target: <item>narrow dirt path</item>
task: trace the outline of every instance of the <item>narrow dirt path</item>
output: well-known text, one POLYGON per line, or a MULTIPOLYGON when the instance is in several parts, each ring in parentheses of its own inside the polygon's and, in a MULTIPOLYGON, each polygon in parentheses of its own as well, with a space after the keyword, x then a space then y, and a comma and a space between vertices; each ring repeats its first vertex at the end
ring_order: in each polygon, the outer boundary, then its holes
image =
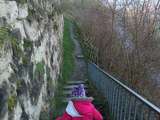
POLYGON ((71 38, 73 41, 75 45, 75 50, 74 54, 75 58, 75 69, 71 78, 72 81, 84 81, 85 83, 86 88, 87 86, 86 93, 87 91, 87 96, 92 96, 94 99, 93 103, 100 112, 102 113, 103 117, 104 120, 109 120, 109 114, 108 105, 106 100, 95 87, 88 79, 87 64, 85 61, 84 57, 83 59, 83 54, 78 38, 75 33, 76 29, 74 25, 75 24, 71 24, 70 31, 71 38))
POLYGON ((72 40, 73 40, 75 47, 74 57, 75 61, 75 67, 72 77, 71 75, 71 80, 75 80, 75 81, 79 80, 77 81, 82 81, 87 79, 87 68, 84 58, 83 60, 83 55, 81 47, 77 39, 75 38, 77 38, 74 32, 74 26, 71 22, 70 29, 70 35, 72 40))

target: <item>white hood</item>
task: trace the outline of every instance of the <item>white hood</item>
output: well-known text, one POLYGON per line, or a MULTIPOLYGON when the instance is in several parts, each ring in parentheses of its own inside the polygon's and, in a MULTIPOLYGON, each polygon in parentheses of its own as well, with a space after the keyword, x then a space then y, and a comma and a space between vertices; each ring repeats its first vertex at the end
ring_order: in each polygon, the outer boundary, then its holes
POLYGON ((82 117, 78 112, 74 106, 73 102, 71 101, 69 101, 66 109, 67 114, 68 114, 73 117, 82 117))

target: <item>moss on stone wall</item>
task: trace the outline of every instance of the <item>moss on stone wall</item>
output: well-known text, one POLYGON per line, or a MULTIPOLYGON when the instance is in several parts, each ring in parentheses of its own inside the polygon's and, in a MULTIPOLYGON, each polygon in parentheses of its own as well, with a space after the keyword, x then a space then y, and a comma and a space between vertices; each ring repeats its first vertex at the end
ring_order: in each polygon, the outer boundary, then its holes
POLYGON ((16 38, 11 36, 11 43, 14 55, 19 58, 21 58, 23 55, 23 53, 21 49, 19 44, 20 44, 16 38))
POLYGON ((21 49, 19 44, 20 44, 17 39, 18 38, 16 38, 12 35, 10 29, 9 31, 8 27, 1 27, 0 30, 0 49, 2 49, 3 45, 4 47, 5 42, 11 43, 13 51, 13 53, 15 57, 19 57, 19 58, 23 56, 23 53, 21 49))
POLYGON ((31 24, 33 17, 36 11, 34 9, 28 8, 28 14, 27 19, 30 24, 31 24))
POLYGON ((23 46, 25 49, 33 47, 32 46, 32 42, 30 40, 26 39, 24 39, 24 43, 23 46))
POLYGON ((16 2, 20 4, 24 4, 27 3, 27 0, 15 0, 16 2))
POLYGON ((58 30, 59 26, 56 24, 54 24, 53 28, 56 32, 58 30))
POLYGON ((28 57, 24 55, 22 58, 22 61, 23 65, 26 65, 30 62, 28 57))
POLYGON ((9 111, 13 111, 14 108, 16 104, 17 100, 16 101, 16 96, 14 94, 13 96, 9 96, 8 101, 8 109, 9 111))
POLYGON ((44 63, 42 62, 40 62, 36 64, 35 74, 36 73, 44 74, 44 63))
POLYGON ((19 57, 22 56, 22 51, 19 45, 19 43, 17 39, 12 35, 10 30, 6 27, 1 27, 0 30, 0 50, 2 48, 5 42, 10 42, 12 46, 14 54, 19 57))
POLYGON ((40 62, 36 64, 36 66, 34 74, 34 78, 35 80, 38 79, 42 79, 44 75, 45 71, 45 67, 44 69, 45 66, 43 62, 40 62))
POLYGON ((8 35, 9 31, 8 28, 4 27, 1 27, 0 30, 0 50, 2 48, 6 40, 9 39, 9 33, 8 35))
POLYGON ((17 80, 16 83, 17 88, 21 87, 21 80, 17 80))

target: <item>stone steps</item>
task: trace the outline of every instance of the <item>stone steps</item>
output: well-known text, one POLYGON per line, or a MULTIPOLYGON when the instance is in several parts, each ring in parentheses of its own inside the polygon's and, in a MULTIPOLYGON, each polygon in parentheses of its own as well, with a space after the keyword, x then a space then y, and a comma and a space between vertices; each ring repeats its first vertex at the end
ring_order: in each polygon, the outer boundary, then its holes
MULTIPOLYGON (((71 90, 78 85, 65 85, 67 86, 63 87, 63 89, 71 89, 71 90)), ((84 85, 84 88, 87 89, 87 87, 88 86, 84 85)))
POLYGON ((84 57, 84 56, 80 54, 75 56, 77 57, 75 58, 79 59, 83 59, 84 57))
MULTIPOLYGON (((68 91, 63 91, 63 93, 62 94, 66 96, 71 95, 69 94, 73 91, 71 90, 66 90, 68 91)), ((88 93, 87 90, 86 93, 88 93)))
POLYGON ((68 81, 67 84, 75 84, 73 85, 80 84, 85 84, 87 82, 85 81, 68 81))

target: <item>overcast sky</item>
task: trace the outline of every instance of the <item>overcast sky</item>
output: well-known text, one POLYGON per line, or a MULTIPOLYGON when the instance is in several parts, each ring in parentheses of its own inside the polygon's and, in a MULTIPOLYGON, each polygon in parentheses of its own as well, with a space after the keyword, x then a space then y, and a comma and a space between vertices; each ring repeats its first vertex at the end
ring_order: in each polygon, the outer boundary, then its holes
MULTIPOLYGON (((119 9, 120 5, 123 5, 123 4, 126 0, 116 0, 118 6, 117 6, 119 9)), ((148 0, 148 1, 150 1, 151 4, 152 4, 153 6, 157 4, 158 0, 148 0)), ((108 1, 108 2, 113 3, 115 0, 99 0, 102 1, 103 3, 106 3, 108 1)), ((142 2, 143 3, 144 0, 127 0, 128 3, 129 1, 135 1, 136 2, 137 1, 139 3, 139 2, 142 2)), ((147 1, 147 0, 146 0, 147 1)))
MULTIPOLYGON (((154 3, 157 3, 158 0, 148 0, 150 1, 154 3)), ((113 2, 115 0, 100 0, 102 1, 106 1, 113 2)), ((126 0, 117 0, 119 3, 124 1, 126 0)), ((145 0, 133 0, 136 1, 142 1, 143 2, 145 0)), ((126 1, 130 1, 132 0, 128 0, 126 1)), ((147 0, 146 0, 146 1, 147 1, 147 0)))

